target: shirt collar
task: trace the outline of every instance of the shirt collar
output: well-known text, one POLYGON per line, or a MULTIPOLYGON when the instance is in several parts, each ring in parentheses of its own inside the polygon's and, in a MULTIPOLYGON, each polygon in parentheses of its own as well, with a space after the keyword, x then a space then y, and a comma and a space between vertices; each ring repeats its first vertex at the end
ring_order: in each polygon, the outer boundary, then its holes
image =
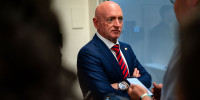
POLYGON ((118 38, 116 43, 117 44, 115 44, 107 39, 103 37, 97 32, 96 35, 106 44, 109 49, 111 49, 114 45, 118 44, 119 46, 118 38))

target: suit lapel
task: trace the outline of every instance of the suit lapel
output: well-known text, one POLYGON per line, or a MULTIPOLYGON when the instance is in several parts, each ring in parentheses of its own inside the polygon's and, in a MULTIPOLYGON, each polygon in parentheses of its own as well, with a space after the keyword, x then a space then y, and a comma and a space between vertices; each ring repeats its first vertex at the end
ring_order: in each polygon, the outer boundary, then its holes
POLYGON ((119 73, 121 78, 122 78, 122 73, 120 69, 119 65, 116 59, 110 50, 104 42, 95 34, 95 36, 93 38, 94 43, 97 47, 99 51, 106 59, 107 60, 114 66, 109 66, 111 67, 115 67, 113 68, 117 69, 118 73, 119 73))

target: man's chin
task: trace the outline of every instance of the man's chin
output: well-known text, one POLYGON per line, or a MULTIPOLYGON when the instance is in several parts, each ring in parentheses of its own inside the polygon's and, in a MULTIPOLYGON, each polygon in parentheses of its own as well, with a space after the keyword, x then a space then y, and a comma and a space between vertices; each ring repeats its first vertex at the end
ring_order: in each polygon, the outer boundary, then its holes
POLYGON ((120 37, 118 36, 113 36, 112 39, 114 40, 116 40, 120 37))

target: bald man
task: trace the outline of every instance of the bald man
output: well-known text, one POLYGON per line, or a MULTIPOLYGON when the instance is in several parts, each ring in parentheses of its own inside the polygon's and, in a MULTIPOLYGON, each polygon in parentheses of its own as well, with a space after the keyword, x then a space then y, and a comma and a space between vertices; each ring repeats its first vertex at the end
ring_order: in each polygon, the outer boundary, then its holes
POLYGON ((77 62, 78 77, 81 89, 84 97, 85 97, 87 93, 91 94, 86 98, 97 100, 103 100, 106 96, 113 95, 128 98, 129 100, 129 96, 127 92, 128 86, 124 81, 126 77, 136 77, 149 89, 151 85, 151 76, 139 62, 136 57, 132 49, 128 44, 118 41, 118 39, 121 33, 123 24, 123 15, 122 11, 120 7, 117 3, 110 1, 105 1, 99 5, 96 9, 95 14, 95 18, 93 18, 93 22, 95 27, 97 31, 92 40, 83 47, 81 49, 79 52, 77 62))

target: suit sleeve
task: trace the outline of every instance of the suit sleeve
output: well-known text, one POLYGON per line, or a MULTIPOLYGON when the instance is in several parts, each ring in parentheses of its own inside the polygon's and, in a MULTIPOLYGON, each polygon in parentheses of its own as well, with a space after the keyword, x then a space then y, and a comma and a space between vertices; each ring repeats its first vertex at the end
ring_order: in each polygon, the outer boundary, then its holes
POLYGON ((102 66, 101 59, 96 53, 91 50, 85 49, 81 49, 81 50, 78 55, 77 65, 78 73, 78 77, 82 92, 84 96, 88 91, 91 91, 93 98, 94 96, 96 100, 97 99, 103 100, 105 96, 110 95, 116 95, 125 97, 129 98, 128 93, 117 90, 113 88, 112 87, 107 78, 104 72, 104 70, 102 66))
MULTIPOLYGON (((136 57, 136 56, 133 51, 132 49, 129 49, 131 54, 132 54, 133 64, 133 68, 137 68, 140 72, 141 77, 137 78, 148 88, 150 88, 152 83, 152 79, 151 76, 146 70, 140 63, 136 57)), ((128 47, 132 48, 130 46, 128 47)))

